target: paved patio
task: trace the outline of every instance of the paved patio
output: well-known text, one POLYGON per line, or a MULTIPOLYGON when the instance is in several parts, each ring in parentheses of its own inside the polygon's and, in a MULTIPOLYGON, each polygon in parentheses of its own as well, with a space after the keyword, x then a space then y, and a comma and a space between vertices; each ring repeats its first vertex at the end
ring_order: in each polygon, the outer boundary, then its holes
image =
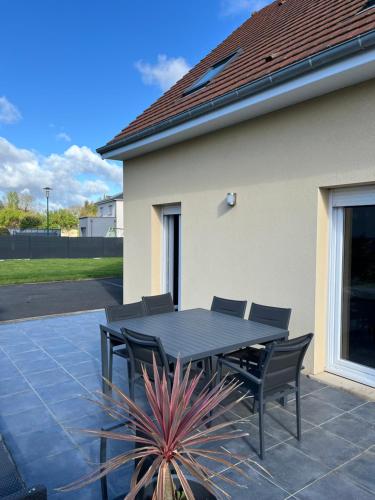
MULTIPOLYGON (((82 398, 100 388, 100 348, 98 324, 105 319, 102 311, 42 319, 0 325, 0 429, 21 473, 28 484, 45 483, 51 499, 101 499, 100 488, 98 483, 72 493, 56 493, 54 489, 80 477, 92 469, 98 458, 98 440, 76 432, 71 429, 98 428, 109 419, 97 406, 82 398)), ((292 400, 285 409, 276 404, 269 407, 266 419, 266 459, 262 464, 271 476, 255 466, 248 469, 249 479, 236 476, 236 480, 248 488, 231 489, 232 498, 237 500, 253 498, 274 500, 290 498, 307 499, 370 499, 375 497, 375 403, 366 401, 347 392, 330 387, 303 376, 303 440, 301 444, 293 437, 295 430, 294 404, 292 400)), ((245 404, 236 408, 236 416, 247 418, 240 426, 249 432, 249 438, 231 442, 227 447, 232 451, 255 460, 258 443, 257 416, 251 414, 245 404)), ((132 468, 128 466, 110 476, 110 492, 113 497, 127 491, 132 468)), ((121 359, 115 359, 114 382, 126 389, 126 372, 121 359)), ((111 454, 119 454, 127 445, 117 443, 110 450, 111 454)), ((143 394, 140 386, 138 396, 143 394)))

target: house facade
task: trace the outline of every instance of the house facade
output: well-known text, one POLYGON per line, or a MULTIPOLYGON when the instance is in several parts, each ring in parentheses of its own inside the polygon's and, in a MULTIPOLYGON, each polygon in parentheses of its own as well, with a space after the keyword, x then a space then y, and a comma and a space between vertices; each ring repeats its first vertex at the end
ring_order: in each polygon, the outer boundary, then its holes
POLYGON ((87 237, 124 237, 124 226, 123 222, 124 218, 123 213, 123 193, 112 196, 106 196, 101 200, 95 203, 97 210, 97 217, 81 217, 79 220, 79 226, 80 236, 87 237))
POLYGON ((127 201, 125 210, 126 232, 124 267, 124 301, 133 302, 143 295, 172 291, 180 308, 209 307, 213 295, 270 305, 293 308, 290 329, 291 337, 314 331, 314 343, 306 359, 306 369, 312 373, 327 371, 375 387, 375 13, 374 2, 343 0, 311 3, 300 0, 276 1, 253 16, 134 122, 98 151, 106 158, 123 160, 127 201))

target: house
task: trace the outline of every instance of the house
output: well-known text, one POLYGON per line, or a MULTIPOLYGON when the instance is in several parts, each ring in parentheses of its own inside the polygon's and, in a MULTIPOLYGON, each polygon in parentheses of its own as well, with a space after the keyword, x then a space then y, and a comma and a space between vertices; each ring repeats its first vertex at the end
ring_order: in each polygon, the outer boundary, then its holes
POLYGON ((80 236, 98 237, 102 236, 119 237, 123 237, 124 233, 123 228, 123 193, 120 193, 113 196, 106 196, 94 204, 97 206, 97 216, 93 217, 80 217, 79 224, 80 236))
POLYGON ((143 295, 171 291, 181 308, 209 307, 213 295, 293 308, 290 330, 291 337, 315 331, 314 343, 306 359, 306 369, 313 373, 327 371, 375 387, 375 4, 375 0, 277 0, 253 15, 142 114, 98 151, 104 158, 123 161, 127 200, 124 272, 126 302, 136 301, 143 295))

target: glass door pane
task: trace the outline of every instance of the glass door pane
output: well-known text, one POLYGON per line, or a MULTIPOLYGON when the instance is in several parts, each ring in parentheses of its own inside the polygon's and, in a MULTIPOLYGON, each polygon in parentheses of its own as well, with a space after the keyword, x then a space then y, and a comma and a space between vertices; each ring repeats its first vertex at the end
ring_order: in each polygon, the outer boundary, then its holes
POLYGON ((357 206, 353 207, 345 207, 344 212, 343 266, 342 297, 341 340, 341 358, 371 368, 375 368, 375 206, 357 206))

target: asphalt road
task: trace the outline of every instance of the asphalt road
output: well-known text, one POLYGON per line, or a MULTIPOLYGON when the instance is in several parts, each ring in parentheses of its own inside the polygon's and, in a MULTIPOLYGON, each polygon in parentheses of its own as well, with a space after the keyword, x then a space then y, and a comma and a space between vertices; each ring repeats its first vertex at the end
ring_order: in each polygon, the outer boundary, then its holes
POLYGON ((110 304, 122 303, 122 278, 106 278, 100 279, 45 283, 10 285, 0 286, 0 321, 19 319, 88 310, 100 309, 110 304))

